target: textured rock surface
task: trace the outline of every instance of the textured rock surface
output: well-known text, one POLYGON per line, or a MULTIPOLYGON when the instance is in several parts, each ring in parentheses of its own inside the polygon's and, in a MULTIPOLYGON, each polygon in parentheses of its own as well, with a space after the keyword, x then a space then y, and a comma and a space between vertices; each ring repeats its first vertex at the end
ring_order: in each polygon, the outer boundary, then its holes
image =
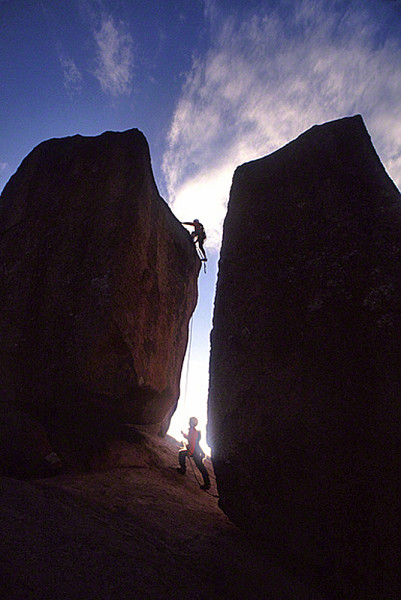
POLYGON ((121 133, 108 132, 93 138, 78 136, 44 142, 31 152, 3 191, 0 207, 0 367, 4 413, 8 415, 15 408, 37 418, 44 426, 54 447, 102 446, 114 423, 123 421, 143 425, 155 431, 166 428, 168 418, 178 398, 180 373, 187 341, 188 323, 197 301, 197 280, 200 264, 189 235, 176 219, 159 195, 153 178, 147 141, 137 129, 121 133))
POLYGON ((212 336, 211 373, 209 404, 209 437, 222 508, 233 520, 278 551, 301 571, 312 571, 334 598, 383 598, 399 596, 400 518, 401 334, 401 197, 379 161, 361 118, 357 116, 314 127, 274 154, 239 167, 234 177, 224 231, 212 336))
POLYGON ((2 600, 259 600, 327 600, 309 586, 275 563, 275 556, 267 556, 218 509, 213 478, 211 495, 200 490, 191 468, 184 477, 169 467, 177 460, 178 441, 149 436, 124 448, 125 468, 106 468, 88 473, 62 474, 51 479, 29 482, 6 478, 0 478, 0 579, 2 600))

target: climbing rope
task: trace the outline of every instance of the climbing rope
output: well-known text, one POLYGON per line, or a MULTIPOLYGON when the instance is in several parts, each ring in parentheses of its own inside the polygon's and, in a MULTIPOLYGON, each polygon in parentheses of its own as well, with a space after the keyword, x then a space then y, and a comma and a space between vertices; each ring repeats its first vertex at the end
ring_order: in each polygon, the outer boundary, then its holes
MULTIPOLYGON (((186 377, 184 392, 184 410, 186 407, 187 395, 189 375, 189 371, 191 352, 192 347, 193 329, 193 314, 190 321, 189 334, 189 338, 187 355, 186 360, 187 358, 186 372, 185 379, 186 377)), ((192 471, 196 481, 201 488, 201 484, 202 485, 196 474, 193 463, 192 457, 188 456, 191 465, 192 471)), ((211 493, 207 490, 203 490, 211 496, 217 499, 219 496, 211 493)), ((204 269, 206 273, 206 265, 204 261, 204 269)), ((212 476, 214 479, 216 477, 212 476)))
POLYGON ((186 374, 186 378, 184 396, 184 410, 186 407, 187 395, 188 385, 189 373, 190 359, 192 344, 193 321, 193 314, 190 322, 190 326, 189 339, 187 357, 186 374))
MULTIPOLYGON (((193 463, 193 461, 192 457, 188 456, 190 464, 191 464, 192 471, 196 481, 198 484, 200 488, 202 485, 196 474, 193 463)), ((220 497, 216 494, 213 494, 209 491, 208 490, 204 490, 207 494, 215 498, 219 498, 220 497)), ((209 476, 210 478, 210 473, 209 476)))
POLYGON ((192 471, 195 478, 199 486, 201 485, 200 481, 197 476, 193 465, 192 457, 188 456, 190 464, 191 464, 192 471))

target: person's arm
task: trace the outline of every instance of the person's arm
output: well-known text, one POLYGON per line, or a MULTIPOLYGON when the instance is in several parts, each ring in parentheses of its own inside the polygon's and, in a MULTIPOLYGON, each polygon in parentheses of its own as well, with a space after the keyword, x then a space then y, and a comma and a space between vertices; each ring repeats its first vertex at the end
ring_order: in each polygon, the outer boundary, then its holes
POLYGON ((195 226, 193 222, 182 222, 182 224, 193 226, 195 226))

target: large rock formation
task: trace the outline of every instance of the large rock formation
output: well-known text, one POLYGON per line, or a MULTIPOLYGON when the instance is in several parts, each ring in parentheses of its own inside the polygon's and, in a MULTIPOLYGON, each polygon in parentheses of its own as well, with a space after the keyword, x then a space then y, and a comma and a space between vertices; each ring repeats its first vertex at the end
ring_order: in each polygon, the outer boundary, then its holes
POLYGON ((376 155, 360 115, 314 127, 271 156, 240 166, 235 172, 225 224, 216 297, 212 343, 209 406, 209 437, 222 508, 237 524, 252 532, 301 571, 312 571, 333 598, 399 598, 401 411, 401 197, 376 155))
MULTIPOLYGON (((7 441, 14 438, 17 411, 24 411, 26 423, 34 417, 39 428, 43 427, 55 448, 82 445, 97 447, 103 444, 114 423, 127 422, 145 426, 154 431, 165 430, 178 398, 181 369, 187 341, 188 323, 197 301, 197 280, 200 264, 188 232, 180 225, 158 193, 152 173, 148 145, 142 133, 136 129, 121 133, 108 132, 93 138, 77 136, 43 142, 30 153, 3 191, 0 207, 0 331, 1 421, 8 432, 7 441)), ((39 437, 43 448, 44 432, 28 434, 36 427, 26 426, 21 436, 20 452, 28 454, 39 437)), ((3 458, 9 445, 2 436, 3 458)))

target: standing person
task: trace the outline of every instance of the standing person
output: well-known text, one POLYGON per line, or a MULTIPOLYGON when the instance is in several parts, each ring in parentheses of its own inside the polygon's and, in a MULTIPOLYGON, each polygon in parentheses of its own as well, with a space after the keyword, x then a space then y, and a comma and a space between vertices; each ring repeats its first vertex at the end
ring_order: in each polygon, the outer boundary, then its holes
POLYGON ((177 471, 182 474, 185 474, 186 470, 186 457, 193 457, 195 463, 202 475, 205 484, 200 485, 201 489, 208 490, 210 487, 210 481, 208 473, 203 461, 205 455, 200 445, 201 432, 195 429, 198 424, 198 419, 195 417, 191 417, 189 421, 189 427, 188 434, 181 432, 187 441, 187 448, 179 450, 179 461, 180 467, 177 468, 177 471))
POLYGON ((194 242, 194 243, 198 243, 199 250, 202 256, 201 261, 207 261, 206 253, 203 246, 203 243, 206 238, 205 230, 203 226, 198 219, 194 219, 193 222, 183 222, 182 224, 188 225, 194 227, 194 231, 191 232, 191 236, 194 242))

